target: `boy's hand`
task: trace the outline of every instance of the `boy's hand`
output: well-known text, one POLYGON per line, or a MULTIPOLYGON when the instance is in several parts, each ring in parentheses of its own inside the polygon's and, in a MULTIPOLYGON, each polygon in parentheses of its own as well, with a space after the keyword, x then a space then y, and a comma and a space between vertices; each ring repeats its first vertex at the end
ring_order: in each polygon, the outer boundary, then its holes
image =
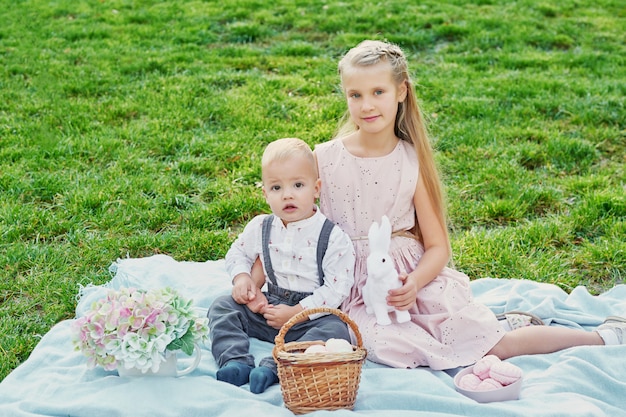
POLYGON ((233 280, 232 298, 239 304, 247 304, 254 300, 261 291, 257 287, 253 281, 249 274, 242 273, 236 276, 233 280))
MULTIPOLYGON (((263 315, 266 320, 268 325, 276 329, 279 329, 292 317, 304 309, 298 304, 291 306, 280 304, 278 305, 268 305, 263 315)), ((309 318, 305 318, 300 321, 306 320, 309 318)))
POLYGON ((269 305, 267 299, 265 295, 262 291, 258 291, 256 295, 253 300, 248 302, 246 305, 253 313, 258 313, 263 314, 269 305))

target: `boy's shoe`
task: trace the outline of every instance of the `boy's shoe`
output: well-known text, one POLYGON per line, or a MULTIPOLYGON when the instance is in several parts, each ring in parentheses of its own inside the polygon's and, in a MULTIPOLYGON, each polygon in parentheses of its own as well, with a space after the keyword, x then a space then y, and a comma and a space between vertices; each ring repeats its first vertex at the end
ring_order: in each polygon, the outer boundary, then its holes
POLYGON ((253 369, 250 374, 250 392, 257 394, 265 392, 267 388, 279 382, 278 376, 273 370, 268 367, 262 365, 258 367, 253 369))
POLYGON ((248 365, 244 363, 231 360, 219 369, 216 373, 216 380, 226 382, 237 386, 241 386, 248 383, 250 374, 254 367, 248 365))
POLYGON ((498 314, 497 313, 496 317, 502 324, 505 330, 509 331, 517 329, 523 327, 534 325, 544 325, 544 322, 538 317, 530 313, 518 311, 512 311, 504 313, 498 314))
POLYGON ((615 335, 617 339, 617 344, 626 344, 626 318, 621 317, 617 316, 610 316, 605 319, 605 322, 596 329, 601 335, 603 331, 612 331, 615 335))

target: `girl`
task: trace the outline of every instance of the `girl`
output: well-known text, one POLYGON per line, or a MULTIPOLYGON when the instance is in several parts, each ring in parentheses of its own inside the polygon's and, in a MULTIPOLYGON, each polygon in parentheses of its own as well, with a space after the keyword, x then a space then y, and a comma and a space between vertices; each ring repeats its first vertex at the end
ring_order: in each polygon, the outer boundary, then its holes
POLYGON ((620 318, 609 319, 595 332, 548 326, 526 326, 506 333, 495 315, 485 306, 473 302, 468 278, 465 274, 446 267, 451 253, 447 232, 443 194, 427 133, 402 50, 395 45, 378 41, 364 41, 346 54, 339 63, 339 73, 348 108, 344 119, 345 123, 334 140, 318 145, 315 150, 322 185, 320 204, 321 211, 351 236, 356 250, 355 281, 351 294, 342 307, 359 326, 370 360, 395 367, 408 368, 427 366, 438 371, 472 364, 487 354, 494 354, 503 359, 522 354, 546 353, 574 346, 624 343, 625 321, 620 318), (398 309, 410 311, 412 321, 384 326, 377 325, 375 316, 366 314, 361 291, 367 277, 366 259, 369 254, 367 232, 372 222, 379 222, 384 214, 391 220, 393 232, 390 252, 403 285, 399 289, 389 291, 387 302, 398 309))

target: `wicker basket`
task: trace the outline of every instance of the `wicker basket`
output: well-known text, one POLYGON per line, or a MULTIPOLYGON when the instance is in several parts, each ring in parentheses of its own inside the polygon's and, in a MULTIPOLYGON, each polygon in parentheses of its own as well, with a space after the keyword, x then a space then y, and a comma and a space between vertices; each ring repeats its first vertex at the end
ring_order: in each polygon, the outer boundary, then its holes
POLYGON ((285 406, 295 414, 301 414, 319 410, 353 409, 361 376, 361 371, 366 355, 366 351, 362 346, 362 338, 357 326, 346 314, 336 309, 320 307, 300 312, 283 325, 275 339, 275 346, 273 350, 273 357, 277 364, 278 373, 285 406), (293 342, 285 344, 284 338, 289 329, 302 318, 315 313, 328 313, 336 315, 349 325, 357 339, 357 346, 353 346, 353 352, 335 353, 328 352, 318 353, 302 353, 310 346, 316 344, 325 344, 321 341, 293 342))

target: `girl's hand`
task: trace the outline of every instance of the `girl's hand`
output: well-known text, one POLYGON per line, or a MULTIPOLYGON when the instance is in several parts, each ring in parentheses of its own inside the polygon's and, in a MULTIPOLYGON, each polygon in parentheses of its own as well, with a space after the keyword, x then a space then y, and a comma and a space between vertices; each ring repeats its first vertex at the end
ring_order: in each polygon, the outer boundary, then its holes
POLYGON ((416 305, 416 300, 418 291, 418 287, 415 281, 406 274, 399 274, 399 279, 404 283, 400 288, 391 290, 388 293, 387 300, 387 304, 399 310, 407 310, 416 305))
POLYGON ((276 329, 280 329, 288 320, 296 314, 303 310, 299 303, 293 306, 289 306, 284 304, 280 304, 278 305, 268 305, 263 315, 266 320, 268 325, 276 329))

